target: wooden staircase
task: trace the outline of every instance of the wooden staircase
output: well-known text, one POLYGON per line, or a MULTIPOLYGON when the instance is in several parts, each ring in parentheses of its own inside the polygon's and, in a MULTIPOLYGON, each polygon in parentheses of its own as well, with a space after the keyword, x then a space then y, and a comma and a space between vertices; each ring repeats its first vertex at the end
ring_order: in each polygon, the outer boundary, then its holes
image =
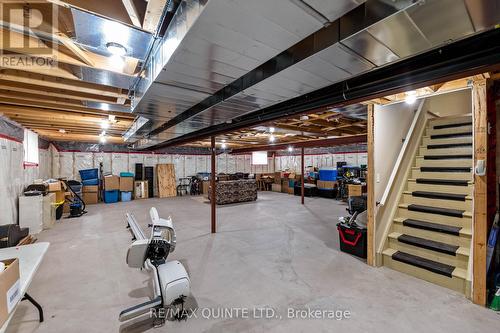
POLYGON ((470 288, 469 273, 468 275, 472 232, 472 208, 473 178, 472 169, 473 159, 472 136, 472 118, 469 114, 455 117, 437 118, 429 120, 417 154, 414 165, 407 180, 406 190, 402 193, 394 219, 386 241, 383 253, 383 264, 388 267, 468 295, 470 288))

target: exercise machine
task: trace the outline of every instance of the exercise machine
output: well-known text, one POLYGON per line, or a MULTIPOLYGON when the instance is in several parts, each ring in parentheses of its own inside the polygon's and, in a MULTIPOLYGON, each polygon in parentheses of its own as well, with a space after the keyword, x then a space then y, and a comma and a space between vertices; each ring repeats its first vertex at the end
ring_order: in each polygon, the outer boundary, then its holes
MULTIPOLYGON (((128 250, 126 260, 129 267, 134 268, 144 269, 151 272, 153 278, 154 298, 150 301, 134 306, 121 312, 118 319, 122 322, 129 320, 155 310, 171 308, 176 311, 170 311, 176 314, 174 318, 179 320, 187 318, 184 308, 185 299, 190 295, 190 280, 187 272, 182 264, 178 261, 167 261, 168 255, 174 251, 176 246, 176 236, 171 217, 167 219, 160 218, 156 209, 153 206, 150 210, 151 223, 147 226, 151 228, 151 234, 148 239, 132 214, 126 213, 127 226, 132 234, 133 241, 128 250)), ((156 323, 155 326, 161 326, 164 322, 166 318, 159 318, 160 324, 156 323)))

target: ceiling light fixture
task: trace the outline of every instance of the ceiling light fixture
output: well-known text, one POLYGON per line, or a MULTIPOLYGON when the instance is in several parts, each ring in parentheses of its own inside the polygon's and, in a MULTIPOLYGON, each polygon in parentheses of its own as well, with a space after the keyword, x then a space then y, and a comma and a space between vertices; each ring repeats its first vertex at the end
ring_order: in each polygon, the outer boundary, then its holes
POLYGON ((305 115, 301 116, 300 119, 301 121, 305 121, 309 120, 309 116, 305 115))
POLYGON ((106 137, 105 136, 101 136, 99 140, 101 144, 102 142, 102 144, 106 143, 106 137))
POLYGON ((275 132, 275 128, 274 127, 270 127, 269 130, 270 133, 274 133, 275 132))
POLYGON ((276 141, 276 139, 274 135, 271 135, 269 138, 269 142, 271 142, 272 143, 276 141))
POLYGON ((100 137, 104 137, 106 135, 106 131, 104 129, 99 135, 100 137))
POLYGON ((122 45, 118 43, 114 42, 108 42, 106 45, 107 50, 112 54, 118 56, 125 56, 127 53, 127 49, 122 45))
POLYGON ((221 149, 226 149, 227 148, 227 144, 226 143, 222 143, 221 145, 221 149))
POLYGON ((59 129, 59 133, 65 134, 66 132, 66 130, 64 129, 59 129))
POLYGON ((406 95, 405 100, 406 103, 411 105, 412 104, 416 101, 417 98, 416 91, 409 91, 404 95, 406 95))
POLYGON ((291 146, 288 147, 288 152, 293 152, 293 147, 291 146))
POLYGON ((108 120, 102 120, 101 123, 101 128, 103 129, 107 129, 111 126, 110 125, 108 120))
POLYGON ((108 121, 110 122, 114 122, 112 123, 116 122, 116 116, 114 115, 108 115, 108 121))

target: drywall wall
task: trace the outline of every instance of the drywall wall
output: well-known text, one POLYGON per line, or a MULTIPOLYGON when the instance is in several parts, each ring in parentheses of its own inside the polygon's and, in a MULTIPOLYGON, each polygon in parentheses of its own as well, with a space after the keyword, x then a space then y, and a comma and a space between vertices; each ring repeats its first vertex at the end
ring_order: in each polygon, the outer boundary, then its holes
POLYGON ((423 110, 425 111, 429 111, 441 117, 451 116, 459 114, 467 114, 472 113, 472 95, 471 89, 465 89, 454 92, 437 95, 430 97, 426 98, 423 110))
POLYGON ((374 160, 375 190, 375 197, 376 203, 380 201, 386 188, 395 164, 419 104, 418 102, 410 105, 403 102, 387 106, 374 105, 374 160))

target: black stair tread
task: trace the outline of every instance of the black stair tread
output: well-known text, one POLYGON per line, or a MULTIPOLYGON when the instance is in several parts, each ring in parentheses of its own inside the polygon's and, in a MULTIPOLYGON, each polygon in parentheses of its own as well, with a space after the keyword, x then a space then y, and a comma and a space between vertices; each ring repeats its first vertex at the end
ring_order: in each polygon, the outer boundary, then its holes
POLYGON ((465 194, 443 193, 439 192, 419 191, 413 191, 411 196, 418 197, 434 199, 450 200, 457 201, 465 201, 467 195, 465 194))
POLYGON ((403 225, 408 227, 425 230, 432 231, 458 236, 460 235, 460 231, 463 227, 452 226, 435 223, 424 221, 413 219, 406 219, 403 221, 403 225))
POLYGON ((467 173, 471 172, 472 167, 420 167, 420 171, 423 172, 442 172, 461 173, 467 173))
POLYGON ((444 149, 448 148, 467 147, 472 147, 472 143, 454 143, 450 144, 437 144, 427 145, 426 148, 429 149, 444 149))
POLYGON ((472 159, 474 155, 470 154, 461 154, 459 155, 424 155, 424 160, 438 160, 457 159, 472 159))
POLYGON ((472 132, 460 132, 458 133, 443 134, 439 134, 431 135, 430 138, 433 139, 437 139, 454 138, 459 137, 472 136, 472 132))
POLYGON ((392 259, 400 262, 421 268, 432 272, 438 274, 446 276, 451 278, 455 267, 453 266, 441 263, 424 258, 410 254, 401 251, 397 251, 392 255, 392 259))
POLYGON ((448 244, 427 239, 403 234, 396 239, 400 242, 429 250, 430 250, 450 255, 455 256, 459 246, 453 245, 448 244))
POLYGON ((433 179, 417 178, 415 182, 421 184, 438 185, 459 186, 468 186, 468 181, 466 180, 459 180, 439 179, 433 179))
POLYGON ((433 129, 441 129, 452 128, 466 126, 470 126, 474 123, 470 122, 461 122, 463 123, 447 124, 441 125, 437 125, 433 126, 433 129))
POLYGON ((457 217, 462 218, 465 211, 463 210, 452 209, 446 208, 436 207, 421 205, 411 204, 406 208, 410 211, 420 212, 425 213, 440 215, 453 217, 457 217))

